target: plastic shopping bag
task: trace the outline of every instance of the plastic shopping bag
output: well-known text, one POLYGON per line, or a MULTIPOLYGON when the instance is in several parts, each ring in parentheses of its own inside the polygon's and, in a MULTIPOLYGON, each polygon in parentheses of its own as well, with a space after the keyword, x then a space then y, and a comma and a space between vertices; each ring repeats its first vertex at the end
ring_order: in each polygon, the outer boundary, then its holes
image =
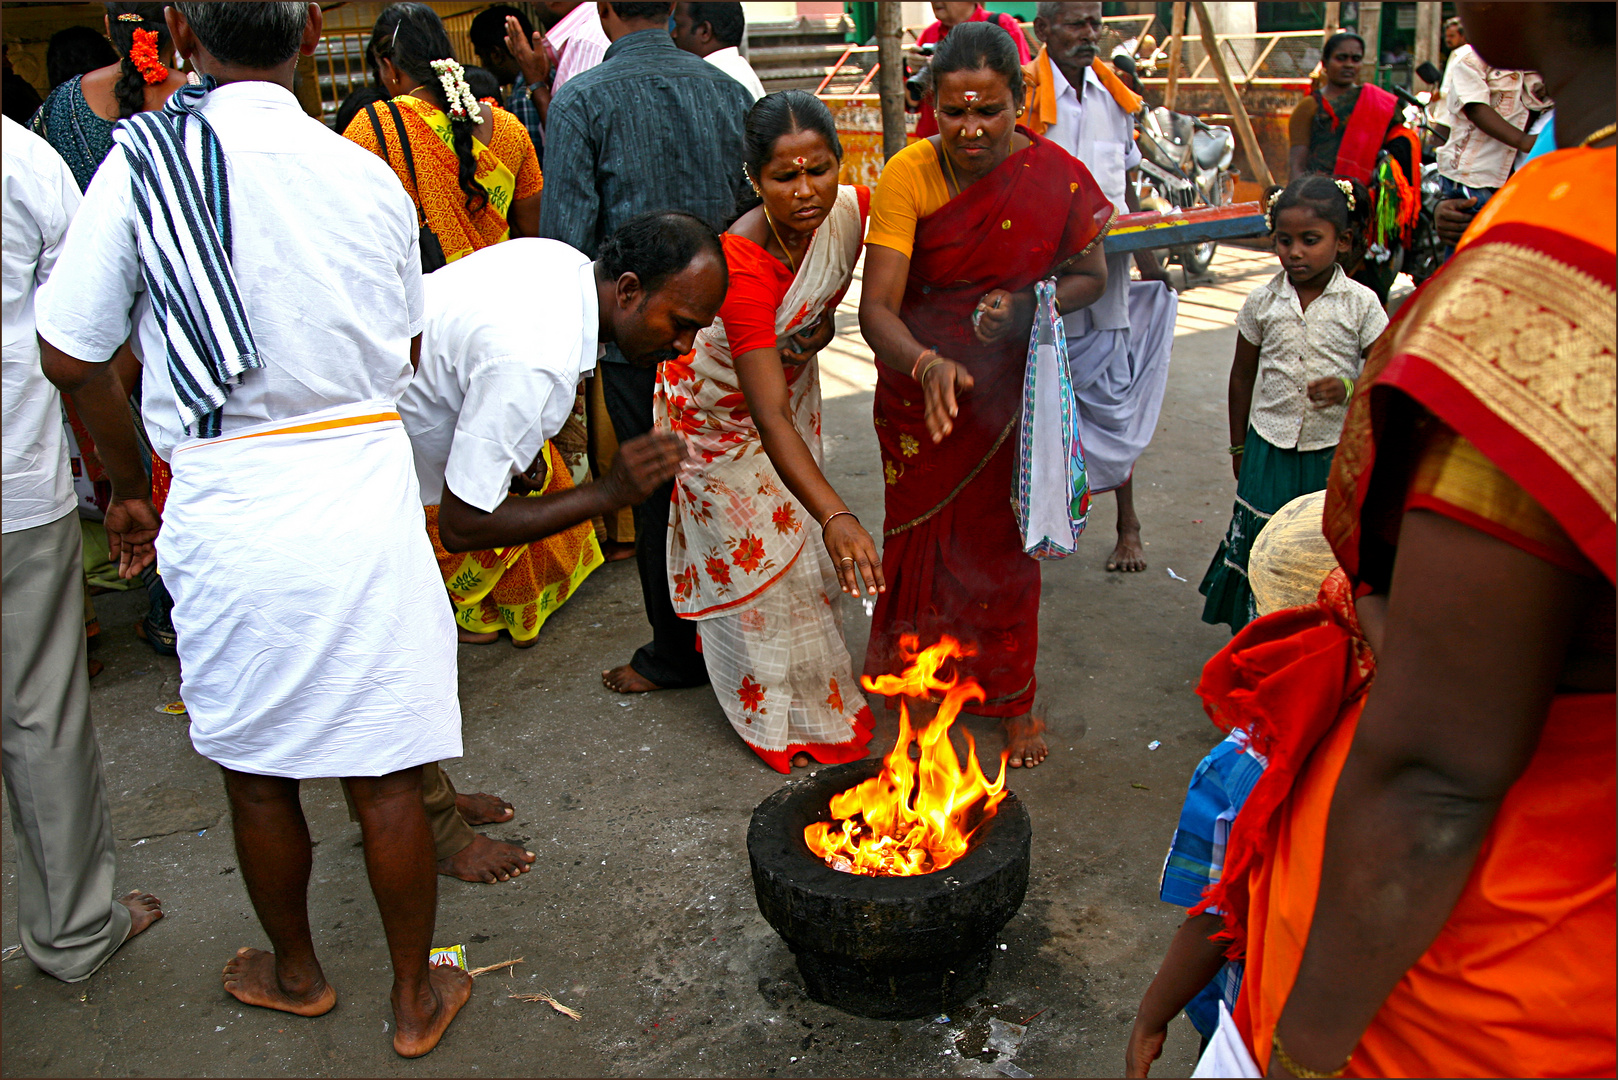
POLYGON ((1025 552, 1035 559, 1058 559, 1073 554, 1088 517, 1089 488, 1079 430, 1077 410, 1067 363, 1065 337, 1055 300, 1055 277, 1037 283, 1035 293, 1036 306, 1026 369, 1013 504, 1025 552))

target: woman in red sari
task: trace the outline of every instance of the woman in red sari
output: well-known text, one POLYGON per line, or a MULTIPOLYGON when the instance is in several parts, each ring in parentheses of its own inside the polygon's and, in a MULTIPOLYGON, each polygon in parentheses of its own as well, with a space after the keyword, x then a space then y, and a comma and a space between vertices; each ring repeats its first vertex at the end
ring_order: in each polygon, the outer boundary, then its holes
POLYGON ((1558 100, 1557 150, 1523 168, 1477 217, 1449 263, 1416 293, 1373 348, 1354 395, 1328 488, 1323 528, 1340 564, 1314 605, 1276 612, 1252 623, 1206 666, 1199 691, 1217 725, 1244 728, 1271 763, 1231 828, 1222 880, 1208 893, 1247 959, 1241 998, 1212 1041, 1197 1075, 1591 1076, 1615 1072, 1614 692, 1615 468, 1615 136, 1613 4, 1458 4, 1470 39, 1492 65, 1540 70, 1558 100))
POLYGON ((883 567, 888 589, 877 601, 865 668, 867 676, 895 673, 908 663, 906 637, 915 634, 926 647, 948 633, 975 649, 961 671, 979 681, 987 700, 973 711, 1003 720, 1012 766, 1037 765, 1047 753, 1033 708, 1038 637, 1039 564, 1024 554, 1011 503, 1018 422, 1035 283, 1056 275, 1058 307, 1069 312, 1094 302, 1105 288, 1106 272, 1100 241, 1115 212, 1083 165, 1053 144, 1015 124, 1024 99, 1021 69, 1010 37, 990 23, 955 26, 932 60, 940 135, 912 144, 888 161, 872 200, 860 313, 862 333, 879 361, 875 416, 886 485, 883 567))

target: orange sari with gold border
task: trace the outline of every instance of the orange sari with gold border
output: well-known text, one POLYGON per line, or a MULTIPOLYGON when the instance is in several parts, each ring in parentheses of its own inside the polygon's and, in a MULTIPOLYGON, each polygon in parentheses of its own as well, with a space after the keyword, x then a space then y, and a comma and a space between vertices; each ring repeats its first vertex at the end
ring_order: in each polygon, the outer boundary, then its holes
MULTIPOLYGON (((1324 526, 1343 571, 1329 578, 1316 605, 1276 612, 1252 623, 1206 665, 1199 691, 1216 725, 1247 729, 1272 762, 1231 829, 1224 876, 1208 899, 1230 914, 1234 947, 1248 962, 1234 1020, 1260 1069, 1268 1068, 1273 1030, 1292 988, 1314 915, 1331 801, 1376 667, 1355 620, 1353 601, 1389 581, 1401 513, 1414 506, 1435 508, 1562 565, 1581 567, 1605 598, 1574 639, 1611 654, 1618 456, 1615 452, 1615 172, 1618 150, 1558 151, 1525 167, 1481 212, 1448 265, 1412 296, 1373 349, 1354 396, 1328 488, 1324 526), (1490 474, 1525 525, 1514 529, 1500 503, 1467 496, 1456 476, 1490 474)), ((1553 699, 1535 755, 1503 801, 1464 890, 1439 936, 1396 986, 1355 1049, 1348 1075, 1491 1076, 1615 1074, 1615 766, 1614 694, 1560 693, 1553 699)))

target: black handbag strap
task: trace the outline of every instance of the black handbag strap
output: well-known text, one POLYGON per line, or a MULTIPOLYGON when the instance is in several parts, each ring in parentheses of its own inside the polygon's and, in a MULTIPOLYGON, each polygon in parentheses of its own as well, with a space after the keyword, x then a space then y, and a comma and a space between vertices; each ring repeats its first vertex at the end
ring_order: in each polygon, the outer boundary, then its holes
MULTIPOLYGON (((386 102, 395 124, 395 129, 401 143, 401 149, 411 181, 412 197, 417 207, 419 224, 425 228, 426 221, 420 198, 419 190, 410 142, 399 108, 392 100, 386 102)), ((374 103, 366 106, 365 111, 373 128, 374 133, 381 147, 384 158, 387 156, 388 146, 374 103)))

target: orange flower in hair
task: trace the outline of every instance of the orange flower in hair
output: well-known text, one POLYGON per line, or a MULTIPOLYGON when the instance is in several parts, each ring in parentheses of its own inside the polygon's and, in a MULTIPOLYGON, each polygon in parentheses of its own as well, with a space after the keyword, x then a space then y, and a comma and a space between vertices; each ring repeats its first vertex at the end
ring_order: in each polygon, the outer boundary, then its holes
POLYGON ((133 33, 133 43, 130 50, 129 59, 141 74, 147 84, 153 85, 165 82, 169 75, 167 67, 160 61, 157 48, 159 36, 155 31, 136 29, 133 33))

